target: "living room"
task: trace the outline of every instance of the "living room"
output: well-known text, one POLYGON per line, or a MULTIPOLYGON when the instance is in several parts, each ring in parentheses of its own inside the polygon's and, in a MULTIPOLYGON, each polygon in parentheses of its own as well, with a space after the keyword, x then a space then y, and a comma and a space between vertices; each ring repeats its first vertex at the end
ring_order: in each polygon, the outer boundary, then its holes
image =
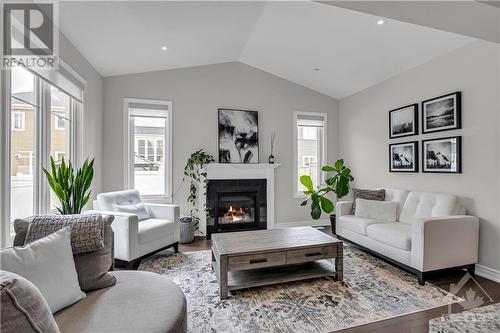
POLYGON ((500 176, 498 172, 500 157, 500 5, 494 1, 369 1, 214 1, 36 2, 2 2, 2 58, 0 150, 1 332, 500 332, 500 176))

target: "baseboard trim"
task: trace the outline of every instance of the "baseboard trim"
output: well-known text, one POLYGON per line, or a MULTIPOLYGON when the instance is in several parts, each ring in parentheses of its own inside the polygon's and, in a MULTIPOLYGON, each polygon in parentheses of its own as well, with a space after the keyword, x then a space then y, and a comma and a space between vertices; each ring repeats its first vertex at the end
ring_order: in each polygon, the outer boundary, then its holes
POLYGON ((321 226, 329 226, 331 221, 327 220, 314 220, 312 221, 306 221, 286 222, 276 223, 274 227, 277 229, 282 228, 294 227, 307 226, 314 226, 312 227, 321 226))
POLYGON ((500 271, 482 265, 476 264, 476 275, 478 275, 487 279, 500 283, 500 271))

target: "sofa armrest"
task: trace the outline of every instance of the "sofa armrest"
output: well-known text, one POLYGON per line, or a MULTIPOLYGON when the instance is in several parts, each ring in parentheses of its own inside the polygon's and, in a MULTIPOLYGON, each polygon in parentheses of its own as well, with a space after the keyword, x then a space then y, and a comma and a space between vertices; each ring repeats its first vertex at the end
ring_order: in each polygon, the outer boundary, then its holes
POLYGON ((134 214, 122 212, 109 211, 92 210, 85 213, 99 213, 102 215, 110 215, 114 216, 114 220, 112 223, 112 227, 114 234, 114 257, 123 260, 130 261, 131 255, 136 252, 138 245, 138 216, 134 214))
POLYGON ((346 215, 351 215, 352 211, 353 202, 351 201, 338 201, 336 204, 336 210, 335 212, 337 217, 343 216, 346 215))
POLYGON ((479 218, 472 216, 461 215, 459 216, 451 216, 431 218, 417 220, 412 223, 412 239, 411 262, 413 267, 421 271, 429 271, 478 263, 479 218))
POLYGON ((166 204, 162 204, 144 203, 144 205, 148 210, 150 214, 153 218, 161 218, 171 220, 175 223, 179 223, 180 217, 180 206, 178 205, 166 204))

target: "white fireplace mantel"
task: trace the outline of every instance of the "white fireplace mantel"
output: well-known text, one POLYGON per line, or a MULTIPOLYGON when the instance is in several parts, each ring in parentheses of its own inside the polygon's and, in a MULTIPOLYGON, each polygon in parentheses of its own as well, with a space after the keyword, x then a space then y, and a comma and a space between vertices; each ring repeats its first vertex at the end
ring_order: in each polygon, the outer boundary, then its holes
MULTIPOLYGON (((205 172, 206 170, 208 180, 241 179, 266 179, 267 187, 267 228, 272 230, 275 226, 275 169, 281 165, 279 164, 234 164, 213 163, 206 165, 205 172)), ((206 235, 207 230, 206 223, 206 216, 202 213, 206 204, 206 192, 204 188, 199 192, 198 203, 198 210, 201 212, 199 230, 200 235, 206 235)))

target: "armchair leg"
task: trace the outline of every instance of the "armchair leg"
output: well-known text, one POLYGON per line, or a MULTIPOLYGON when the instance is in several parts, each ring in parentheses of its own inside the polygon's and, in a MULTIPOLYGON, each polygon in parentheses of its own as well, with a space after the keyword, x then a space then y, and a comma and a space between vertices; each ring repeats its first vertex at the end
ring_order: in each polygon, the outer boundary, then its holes
POLYGON ((179 244, 180 243, 176 242, 173 244, 173 248, 176 254, 177 253, 179 252, 178 249, 179 244))
POLYGON ((425 280, 424 273, 422 272, 418 272, 417 275, 418 282, 421 286, 425 285, 425 280))
POLYGON ((473 277, 475 277, 475 264, 470 264, 472 265, 468 265, 466 268, 467 272, 473 277))

